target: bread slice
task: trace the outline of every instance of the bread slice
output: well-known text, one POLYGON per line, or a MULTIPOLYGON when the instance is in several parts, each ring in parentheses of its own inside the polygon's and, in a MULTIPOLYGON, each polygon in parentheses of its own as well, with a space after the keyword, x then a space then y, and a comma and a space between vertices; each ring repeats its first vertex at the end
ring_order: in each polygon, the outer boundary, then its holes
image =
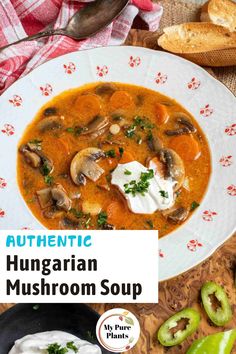
POLYGON ((236 48, 236 32, 231 32, 227 29, 221 26, 210 23, 204 22, 191 22, 165 28, 164 33, 160 38, 159 36, 158 44, 163 48, 168 51, 176 53, 196 53, 221 49, 232 48, 236 48))
POLYGON ((235 66, 236 64, 236 48, 232 48, 228 49, 225 49, 206 52, 198 53, 194 53, 180 54, 180 56, 197 64, 201 66, 212 67, 218 67, 235 66))
POLYGON ((230 0, 209 0, 203 7, 201 13, 201 21, 206 22, 210 21, 211 22, 215 24, 223 26, 227 28, 231 31, 236 31, 236 3, 230 0))

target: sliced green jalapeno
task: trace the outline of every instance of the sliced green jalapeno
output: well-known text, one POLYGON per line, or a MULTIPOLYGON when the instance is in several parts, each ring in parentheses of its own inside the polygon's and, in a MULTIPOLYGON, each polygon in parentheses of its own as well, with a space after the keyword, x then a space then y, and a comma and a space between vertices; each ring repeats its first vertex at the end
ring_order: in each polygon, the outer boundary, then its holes
POLYGON ((232 317, 232 313, 231 306, 230 306, 228 298, 223 288, 217 284, 213 282, 208 282, 203 285, 203 286, 201 290, 201 296, 204 308, 207 314, 213 323, 218 326, 223 326, 230 321, 232 317), (213 302, 211 296, 215 297, 218 303, 218 304, 214 309, 213 305, 213 302))
POLYGON ((188 350, 186 354, 211 354, 215 353, 220 354, 230 354, 234 344, 234 342, 236 339, 236 330, 234 329, 235 330, 231 330, 207 336, 195 341, 188 350))
POLYGON ((163 323, 158 332, 157 337, 160 343, 164 346, 172 346, 177 345, 184 341, 190 335, 195 332, 198 327, 200 320, 200 314, 195 310, 191 308, 187 308, 171 316, 167 321, 163 323), (181 320, 186 322, 184 329, 178 329, 178 324, 181 320))

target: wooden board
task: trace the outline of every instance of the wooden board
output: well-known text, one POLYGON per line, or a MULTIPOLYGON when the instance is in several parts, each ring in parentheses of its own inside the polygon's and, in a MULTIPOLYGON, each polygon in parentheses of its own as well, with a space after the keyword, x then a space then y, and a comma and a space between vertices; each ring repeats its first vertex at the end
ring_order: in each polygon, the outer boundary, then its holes
MULTIPOLYGON (((212 333, 216 333, 222 330, 236 328, 236 294, 234 280, 234 274, 236 267, 236 235, 235 235, 209 259, 194 269, 178 277, 160 284, 159 299, 159 304, 122 304, 118 305, 100 304, 92 304, 91 306, 97 311, 102 314, 106 310, 116 307, 123 307, 131 311, 136 315, 140 322, 141 328, 141 336, 139 341, 133 350, 129 351, 130 354, 162 354, 168 352, 168 354, 185 354, 188 347, 193 340, 212 333), (156 333, 159 326, 169 317, 177 311, 189 306, 197 309, 201 312, 202 318, 201 324, 198 331, 180 346, 174 348, 166 349, 157 344, 156 333), (226 290, 231 302, 234 313, 234 319, 224 328, 216 328, 209 323, 199 301, 199 292, 203 283, 210 280, 215 281, 223 286, 226 290)), ((126 44, 156 48, 156 35, 146 31, 132 30, 126 44)), ((0 304, 0 312, 4 311, 14 304, 0 304)), ((234 351, 236 354, 236 346, 234 351)))

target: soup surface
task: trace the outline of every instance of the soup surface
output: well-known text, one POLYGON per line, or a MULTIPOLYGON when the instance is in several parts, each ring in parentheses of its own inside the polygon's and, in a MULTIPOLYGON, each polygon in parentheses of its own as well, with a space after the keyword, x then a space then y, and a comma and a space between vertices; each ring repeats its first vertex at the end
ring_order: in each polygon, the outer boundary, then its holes
POLYGON ((35 217, 49 229, 159 229, 160 237, 172 231, 185 221, 199 205, 208 185, 211 168, 209 147, 205 136, 198 124, 190 114, 176 101, 157 92, 141 87, 118 83, 95 83, 64 92, 43 106, 25 132, 19 145, 18 160, 18 182, 22 196, 35 217))

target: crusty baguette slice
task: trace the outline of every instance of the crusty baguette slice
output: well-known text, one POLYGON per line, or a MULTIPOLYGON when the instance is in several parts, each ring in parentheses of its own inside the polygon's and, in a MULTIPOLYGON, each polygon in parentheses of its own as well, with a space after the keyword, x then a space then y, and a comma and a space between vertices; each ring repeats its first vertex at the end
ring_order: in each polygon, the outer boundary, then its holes
POLYGON ((180 56, 193 62, 201 66, 219 67, 234 66, 236 65, 236 48, 231 48, 229 49, 225 49, 206 52, 200 53, 196 53, 180 54, 180 56))
POLYGON ((209 0, 203 7, 201 13, 201 21, 206 22, 211 22, 215 24, 223 26, 227 28, 231 31, 236 31, 236 3, 230 0, 209 0))
POLYGON ((159 36, 158 44, 163 48, 168 51, 176 53, 196 53, 215 50, 221 49, 232 48, 236 48, 236 32, 231 32, 227 29, 221 26, 210 23, 204 22, 192 22, 190 23, 186 23, 165 28, 164 33, 160 38, 159 36))

